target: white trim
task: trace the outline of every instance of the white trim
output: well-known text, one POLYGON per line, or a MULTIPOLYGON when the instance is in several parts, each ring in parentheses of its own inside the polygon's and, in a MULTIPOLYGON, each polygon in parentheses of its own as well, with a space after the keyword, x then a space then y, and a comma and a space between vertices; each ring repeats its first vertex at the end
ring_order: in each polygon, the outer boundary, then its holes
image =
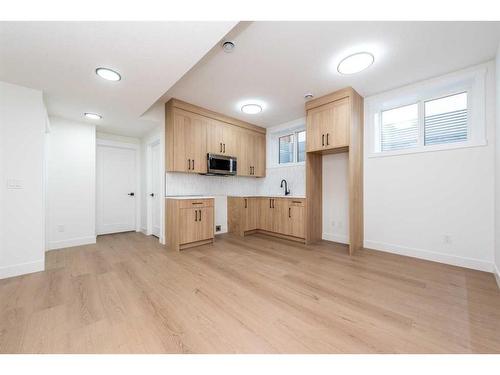
POLYGON ((96 236, 88 236, 84 237, 74 238, 71 239, 55 241, 50 241, 49 244, 49 250, 53 250, 57 249, 66 248, 91 244, 95 244, 96 242, 96 236))
MULTIPOLYGON (((485 63, 477 66, 395 89, 365 98, 365 134, 367 154, 369 158, 435 151, 448 150, 467 147, 483 146, 487 144, 485 114, 486 92, 486 75, 489 63, 485 63), (419 135, 420 142, 419 146, 402 150, 388 151, 376 151, 375 146, 378 126, 374 116, 382 111, 410 104, 419 103, 419 107, 426 101, 464 91, 468 92, 468 126, 469 136, 466 142, 443 144, 424 146, 422 142, 422 134, 419 135)), ((419 129, 423 127, 421 108, 420 107, 419 117, 419 129)))
POLYGON ((130 149, 139 150, 140 146, 139 144, 110 140, 97 138, 96 141, 97 146, 103 146, 121 148, 125 148, 130 149))
POLYGON ((493 272, 497 283, 497 285, 500 290, 500 271, 495 263, 493 264, 494 270, 493 272))
POLYGON ((323 233, 321 239, 344 244, 349 244, 349 240, 347 235, 330 233, 323 233))
MULTIPOLYGON (((150 198, 149 193, 152 189, 152 182, 153 178, 151 168, 152 170, 152 148, 157 145, 159 148, 159 160, 161 160, 161 141, 159 136, 151 139, 147 142, 146 147, 147 147, 146 152, 146 193, 146 235, 153 235, 153 211, 152 201, 150 198)), ((160 195, 158 203, 159 201, 160 207, 163 202, 162 195, 160 195)), ((160 208, 160 231, 159 236, 161 237, 161 206, 160 208)), ((161 174, 161 162, 160 164, 160 168, 157 172, 161 174)), ((161 182, 160 183, 160 188, 158 194, 161 194, 161 182)))
POLYGON ((478 259, 447 254, 437 252, 428 250, 407 247, 391 244, 366 240, 364 243, 364 247, 368 249, 372 249, 407 256, 432 261, 467 268, 489 272, 493 272, 493 263, 478 259))
POLYGON ((0 268, 0 279, 8 278, 31 273, 37 272, 44 271, 45 262, 44 259, 36 261, 12 265, 0 268))

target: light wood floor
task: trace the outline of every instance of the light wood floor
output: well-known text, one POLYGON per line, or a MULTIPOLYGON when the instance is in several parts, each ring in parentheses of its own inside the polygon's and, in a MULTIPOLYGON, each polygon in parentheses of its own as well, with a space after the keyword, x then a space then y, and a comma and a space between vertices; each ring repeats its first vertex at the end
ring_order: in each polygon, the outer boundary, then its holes
POLYGON ((98 244, 47 252, 46 271, 0 281, 0 352, 5 353, 371 353, 500 352, 500 293, 491 274, 368 250, 353 258, 347 257, 345 247, 324 243, 313 247, 257 235, 242 239, 228 235, 218 237, 216 243, 178 253, 165 250, 155 239, 135 232, 98 237, 98 244))

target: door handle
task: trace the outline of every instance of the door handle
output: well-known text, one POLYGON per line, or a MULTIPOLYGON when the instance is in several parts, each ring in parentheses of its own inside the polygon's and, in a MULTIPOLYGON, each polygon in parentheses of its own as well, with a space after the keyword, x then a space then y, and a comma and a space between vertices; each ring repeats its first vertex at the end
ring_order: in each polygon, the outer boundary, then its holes
POLYGON ((196 169, 195 168, 195 161, 193 158, 192 163, 192 170, 196 169))
POLYGON ((272 199, 272 208, 275 208, 275 201, 276 200, 272 199))
POLYGON ((220 142, 220 151, 222 154, 222 149, 223 145, 222 147, 222 142, 220 142))
POLYGON ((154 197, 154 193, 152 193, 148 194, 152 197, 154 197))
POLYGON ((197 211, 199 210, 195 210, 195 222, 198 221, 197 216, 197 211))
POLYGON ((227 152, 225 150, 225 143, 223 143, 223 153, 227 152))
POLYGON ((191 159, 188 159, 188 170, 191 170, 191 159))
POLYGON ((269 199, 269 208, 272 208, 272 203, 271 205, 272 199, 269 199))
POLYGON ((135 193, 133 192, 127 194, 130 196, 135 196, 135 193))
POLYGON ((203 211, 199 210, 199 221, 203 220, 202 219, 202 212, 203 211))
POLYGON ((247 200, 245 197, 244 202, 245 203, 244 207, 247 208, 247 200))
POLYGON ((288 217, 291 218, 291 207, 289 207, 288 217))
POLYGON ((324 140, 325 136, 326 135, 322 134, 322 146, 325 146, 325 141, 324 143, 325 140, 325 138, 324 140))
POLYGON ((326 144, 328 147, 329 143, 329 133, 327 133, 326 138, 326 144))

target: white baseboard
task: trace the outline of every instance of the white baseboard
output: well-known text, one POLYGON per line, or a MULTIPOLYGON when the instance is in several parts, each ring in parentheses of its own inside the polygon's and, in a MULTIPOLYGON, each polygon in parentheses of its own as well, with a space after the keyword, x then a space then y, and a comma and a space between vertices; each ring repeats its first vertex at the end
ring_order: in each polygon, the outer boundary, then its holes
POLYGON ((477 259, 452 255, 426 250, 406 247, 373 241, 365 241, 364 246, 365 248, 377 250, 412 257, 448 264, 482 271, 490 272, 494 272, 494 265, 489 262, 477 259))
POLYGON ((96 236, 89 236, 85 237, 75 238, 72 239, 56 241, 49 241, 49 250, 53 250, 58 249, 70 247, 79 246, 90 244, 95 244, 96 242, 96 236))
POLYGON ((500 271, 496 265, 495 263, 494 266, 494 274, 497 284, 500 290, 500 271))
POLYGON ((22 275, 42 271, 44 271, 45 267, 45 263, 44 259, 36 261, 18 264, 10 266, 0 268, 0 279, 2 279, 22 275))
POLYGON ((344 244, 349 244, 349 241, 347 235, 339 234, 327 233, 323 233, 322 235, 322 239, 325 240, 331 241, 344 244))

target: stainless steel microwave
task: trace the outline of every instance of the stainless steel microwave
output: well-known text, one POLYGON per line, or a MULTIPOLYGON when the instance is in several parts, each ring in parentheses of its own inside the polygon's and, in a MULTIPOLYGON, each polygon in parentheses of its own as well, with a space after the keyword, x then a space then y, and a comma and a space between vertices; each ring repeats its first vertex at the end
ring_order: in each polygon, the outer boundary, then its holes
POLYGON ((207 158, 208 160, 208 166, 207 170, 208 174, 215 175, 236 175, 237 171, 237 158, 231 156, 212 154, 208 154, 207 158))

